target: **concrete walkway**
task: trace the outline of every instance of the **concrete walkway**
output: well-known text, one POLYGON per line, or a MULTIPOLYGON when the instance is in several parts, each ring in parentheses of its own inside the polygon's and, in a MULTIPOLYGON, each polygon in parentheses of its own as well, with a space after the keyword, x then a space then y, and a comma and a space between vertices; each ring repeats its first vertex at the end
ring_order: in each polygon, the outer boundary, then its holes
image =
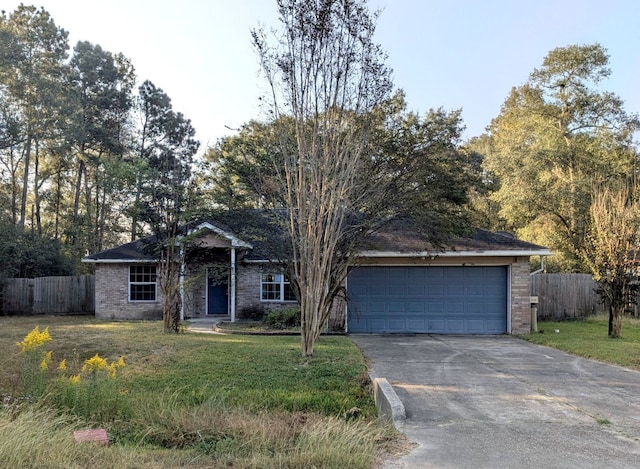
POLYGON ((446 336, 387 336, 353 335, 353 339, 371 362, 372 376, 387 378, 406 408, 407 420, 397 426, 419 446, 409 454, 386 465, 384 469, 401 468, 547 468, 591 469, 640 467, 640 372, 580 358, 549 348, 528 343, 512 337, 446 336))
POLYGON ((210 316, 206 317, 193 318, 185 320, 184 324, 188 332, 206 333, 213 334, 220 334, 215 331, 216 325, 220 322, 225 321, 229 321, 229 317, 225 316, 210 316))

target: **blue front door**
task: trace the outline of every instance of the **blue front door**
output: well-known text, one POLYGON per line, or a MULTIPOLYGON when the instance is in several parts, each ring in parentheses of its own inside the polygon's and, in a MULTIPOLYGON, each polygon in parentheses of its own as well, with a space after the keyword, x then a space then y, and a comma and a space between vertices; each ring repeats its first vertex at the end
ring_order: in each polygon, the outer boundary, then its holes
POLYGON ((207 284, 207 314, 214 315, 228 315, 228 285, 225 283, 221 283, 219 279, 214 278, 210 275, 208 275, 207 284))

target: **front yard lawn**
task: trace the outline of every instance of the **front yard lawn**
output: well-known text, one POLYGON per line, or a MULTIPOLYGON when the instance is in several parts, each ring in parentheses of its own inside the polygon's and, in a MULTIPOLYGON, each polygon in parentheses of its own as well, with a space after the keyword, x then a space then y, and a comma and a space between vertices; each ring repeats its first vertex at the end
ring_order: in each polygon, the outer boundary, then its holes
POLYGON ((640 370, 640 320, 628 318, 623 319, 622 337, 618 339, 612 339, 608 337, 608 316, 595 316, 582 320, 558 322, 542 321, 538 323, 538 332, 522 336, 522 338, 531 342, 549 346, 581 356, 640 370))
MULTIPOLYGON (((90 467, 100 461, 100 467, 265 467, 372 467, 384 448, 394 440, 394 431, 377 420, 365 364, 357 347, 346 337, 322 337, 317 344, 314 358, 301 358, 299 337, 195 334, 164 334, 161 322, 103 322, 86 317, 0 317, 0 393, 6 403, 0 417, 0 467, 90 467), (48 326, 52 341, 45 346, 52 354, 49 383, 62 383, 66 394, 60 398, 60 386, 47 388, 49 393, 32 406, 17 400, 20 390, 23 357, 17 345, 36 325, 43 329, 48 326), (94 401, 83 400, 83 405, 64 407, 60 403, 74 402, 73 374, 79 373, 84 361, 97 354, 113 363, 122 355, 126 364, 115 381, 106 380, 112 391, 107 395, 96 393, 94 401), (106 427, 113 445, 86 450, 85 445, 71 444, 68 438, 74 428, 106 427), (64 357, 68 367, 64 371, 54 369, 64 357), (108 409, 99 409, 101 399, 110 403, 108 409), (19 445, 29 439, 30 445, 19 445)), ((89 386, 84 392, 95 392, 89 386)))

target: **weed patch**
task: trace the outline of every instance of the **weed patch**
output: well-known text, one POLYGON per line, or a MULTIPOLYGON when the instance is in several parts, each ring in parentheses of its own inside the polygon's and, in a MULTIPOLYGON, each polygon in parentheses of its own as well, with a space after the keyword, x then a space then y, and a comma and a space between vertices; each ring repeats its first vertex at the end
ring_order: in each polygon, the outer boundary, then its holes
MULTIPOLYGON (((347 337, 321 337, 313 358, 301 358, 299 337, 231 336, 163 333, 161 322, 106 323, 90 318, 10 318, 0 318, 0 348, 8 353, 0 355, 0 395, 13 397, 0 413, 0 428, 40 447, 34 454, 0 435, 0 467, 221 467, 252 468, 339 467, 370 468, 396 437, 392 428, 377 421, 363 357, 347 337), (20 341, 37 325, 52 337, 38 353, 51 353, 47 366, 47 390, 35 404, 16 400, 21 381, 20 341), (73 429, 106 427, 112 445, 105 448, 72 443, 73 429), (46 420, 47 426, 33 423, 46 420)), ((39 355, 31 364, 39 369, 43 357, 39 355)))

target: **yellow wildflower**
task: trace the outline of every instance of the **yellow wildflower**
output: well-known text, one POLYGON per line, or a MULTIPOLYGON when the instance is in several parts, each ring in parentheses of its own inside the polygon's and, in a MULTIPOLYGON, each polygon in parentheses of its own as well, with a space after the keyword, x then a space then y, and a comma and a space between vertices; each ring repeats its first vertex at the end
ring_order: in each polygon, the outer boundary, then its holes
POLYGON ((42 360, 40 364, 40 370, 43 371, 47 371, 51 362, 52 358, 52 351, 48 351, 50 352, 45 353, 42 360))
POLYGON ((122 356, 120 356, 117 362, 117 366, 118 368, 122 368, 125 367, 124 357, 122 356))
POLYGON ((39 330, 39 326, 36 326, 31 332, 27 334, 22 342, 17 342, 16 345, 20 348, 22 352, 26 352, 32 350, 34 350, 44 345, 52 340, 47 327, 42 331, 39 330))
POLYGON ((89 359, 85 360, 82 368, 82 372, 95 372, 107 369, 108 365, 107 360, 99 356, 97 353, 96 355, 89 359))
POLYGON ((116 362, 112 362, 108 367, 109 376, 114 379, 116 378, 116 370, 117 370, 116 366, 116 362))
POLYGON ((69 377, 69 383, 75 385, 75 384, 79 384, 81 379, 80 374, 78 374, 69 377))
POLYGON ((60 371, 66 371, 67 368, 66 363, 66 359, 63 359, 59 364, 57 368, 60 371))

